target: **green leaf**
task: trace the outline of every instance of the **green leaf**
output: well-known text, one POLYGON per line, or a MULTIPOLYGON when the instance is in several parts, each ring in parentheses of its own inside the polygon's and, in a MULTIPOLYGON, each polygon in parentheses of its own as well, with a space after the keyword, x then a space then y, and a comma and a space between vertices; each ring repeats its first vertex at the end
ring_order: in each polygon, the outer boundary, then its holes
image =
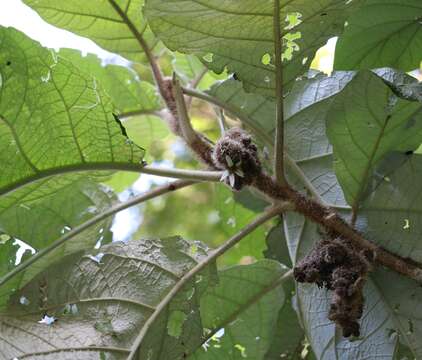
MULTIPOLYGON (((236 74, 242 81, 247 91, 255 92, 274 97, 275 80, 274 61, 268 62, 269 58, 273 58, 274 48, 273 23, 273 1, 252 0, 232 1, 216 0, 211 3, 180 0, 146 0, 145 14, 153 31, 164 43, 170 49, 199 56, 207 67, 219 74, 225 69, 236 74)), ((281 3, 281 22, 285 60, 284 89, 291 87, 297 76, 301 75, 308 67, 317 49, 323 45, 328 39, 341 33, 347 16, 358 5, 358 1, 348 2, 337 0, 325 0, 312 3, 311 5, 300 0, 295 0, 288 3, 281 3)))
POLYGON ((272 332, 276 322, 274 314, 278 312, 284 301, 284 295, 280 279, 286 271, 277 262, 267 260, 263 260, 249 266, 236 266, 220 272, 218 285, 207 289, 201 300, 201 314, 203 326, 207 329, 205 334, 206 344, 203 348, 198 349, 189 359, 242 359, 246 357, 255 360, 263 359, 272 338, 272 332))
POLYGON ((422 43, 421 39, 422 33, 421 23, 422 17, 422 3, 418 0, 367 0, 361 8, 348 19, 348 25, 336 45, 334 68, 341 70, 368 69, 387 66, 409 71, 418 68, 422 59, 422 43))
MULTIPOLYGON (((111 207, 117 201, 114 195, 102 186, 85 177, 68 175, 66 180, 60 177, 51 178, 45 181, 36 183, 0 199, 0 232, 4 232, 14 239, 18 239, 30 246, 37 252, 46 247, 72 229, 111 207)), ((17 291, 37 274, 61 258, 88 249, 93 249, 96 243, 106 243, 111 240, 110 230, 112 219, 110 218, 100 222, 68 241, 65 246, 61 246, 39 260, 11 278, 0 287, 0 309, 4 306, 13 291, 17 291)), ((0 246, 1 252, 11 255, 10 260, 3 259, 0 275, 1 280, 15 268, 17 248, 11 248, 11 239, 4 244, 0 246)))
POLYGON ((377 269, 372 276, 373 282, 378 288, 382 290, 383 299, 389 308, 389 311, 393 314, 394 325, 390 330, 390 337, 396 337, 400 342, 398 349, 397 359, 403 359, 406 354, 408 360, 419 359, 422 355, 422 345, 420 341, 422 333, 422 321, 420 315, 420 304, 422 300, 422 292, 420 287, 412 280, 385 269, 377 269))
POLYGON ((409 101, 397 98, 389 87, 378 77, 370 72, 363 71, 359 73, 334 100, 327 117, 327 134, 334 150, 336 174, 341 184, 347 200, 356 212, 359 206, 363 193, 370 178, 374 167, 387 153, 393 150, 401 150, 405 151, 414 150, 420 145, 422 137, 422 126, 418 120, 422 113, 422 103, 409 101))
POLYGON ((289 254, 289 252, 283 226, 283 222, 281 220, 280 223, 273 227, 269 232, 266 238, 267 249, 265 250, 264 255, 267 258, 276 260, 288 267, 292 269, 292 263, 289 254))
MULTIPOLYGON (((233 194, 227 187, 219 186, 215 188, 215 207, 218 211, 219 221, 219 233, 223 233, 225 238, 228 238, 237 232, 252 221, 256 216, 255 212, 245 208, 235 201, 233 194)), ((228 253, 223 256, 220 260, 226 265, 232 265, 240 263, 249 263, 252 261, 263 258, 263 252, 265 248, 265 226, 261 226, 246 237, 228 253)))
POLYGON ((286 287, 285 285, 285 292, 287 293, 285 302, 279 312, 275 332, 273 335, 273 341, 265 357, 265 360, 277 360, 282 359, 291 360, 314 359, 314 357, 311 350, 304 351, 307 343, 303 329, 299 323, 297 315, 292 305, 293 296, 286 291, 294 288, 294 282, 290 281, 286 287), (302 356, 307 353, 307 356, 302 356))
POLYGON ((143 0, 94 0, 86 1, 82 0, 64 1, 58 2, 54 0, 24 0, 24 3, 31 7, 47 22, 57 27, 66 29, 79 35, 89 38, 105 49, 111 52, 116 53, 130 60, 140 61, 143 57, 142 48, 140 44, 139 38, 143 37, 148 45, 152 47, 157 43, 142 16, 142 12, 143 0))
POLYGON ((2 175, 0 179, 0 195, 38 179, 53 175, 71 171, 83 170, 114 169, 122 167, 138 167, 145 151, 130 143, 122 134, 122 130, 112 114, 112 105, 95 78, 85 75, 77 67, 13 29, 0 28, 0 69, 2 76, 2 86, 0 90, 0 133, 2 140, 0 147, 0 162, 2 166, 2 175))
POLYGON ((392 252, 406 258, 410 258, 418 262, 422 262, 422 244, 420 240, 420 224, 422 220, 422 187, 419 180, 422 173, 422 154, 407 155, 395 153, 387 157, 374 171, 372 180, 365 194, 365 199, 360 210, 358 211, 356 225, 358 229, 363 229, 371 240, 392 252))
POLYGON ((138 115, 126 119, 122 121, 123 125, 126 129, 128 137, 132 141, 137 145, 141 146, 149 150, 153 143, 157 141, 161 141, 169 135, 171 134, 165 122, 160 117, 148 115, 144 115, 140 116, 138 115))
POLYGON ((152 113, 162 108, 161 101, 153 85, 145 81, 141 81, 135 71, 126 67, 115 65, 107 65, 103 66, 100 59, 95 54, 89 54, 83 57, 79 51, 68 49, 61 49, 58 55, 72 62, 77 68, 96 79, 103 89, 111 99, 114 107, 118 114, 143 113, 152 113))
MULTIPOLYGON (((1 331, 0 346, 2 358, 40 357, 44 359, 65 358, 91 359, 100 357, 102 352, 108 358, 125 359, 135 339, 166 294, 177 285, 183 275, 206 256, 205 250, 197 243, 198 250, 193 256, 189 251, 191 245, 180 238, 174 237, 160 240, 154 239, 111 244, 103 247, 99 250, 101 257, 84 256, 78 259, 68 258, 53 266, 32 281, 15 297, 13 303, 6 312, 0 315, 0 327, 1 331), (46 313, 57 320, 51 325, 37 323, 46 313)), ((199 311, 199 293, 196 282, 192 281, 182 290, 164 310, 148 330, 139 351, 139 359, 151 358, 159 360, 168 360, 170 354, 178 359, 188 350, 193 351, 201 342, 201 321, 199 311), (172 313, 184 313, 186 318, 182 326, 182 330, 178 337, 168 335, 168 323, 172 318, 172 313)))

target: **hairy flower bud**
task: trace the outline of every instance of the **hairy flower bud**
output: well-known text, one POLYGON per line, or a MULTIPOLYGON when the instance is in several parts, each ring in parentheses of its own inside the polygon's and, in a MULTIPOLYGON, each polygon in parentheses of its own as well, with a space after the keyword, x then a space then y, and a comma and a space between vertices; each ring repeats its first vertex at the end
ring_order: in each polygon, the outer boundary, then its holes
POLYGON ((213 153, 213 162, 217 169, 224 170, 224 174, 222 180, 231 186, 234 190, 240 190, 243 186, 252 184, 254 178, 260 174, 262 170, 261 164, 259 159, 256 145, 253 144, 251 136, 243 130, 239 128, 232 128, 226 132, 222 138, 215 145, 213 153))

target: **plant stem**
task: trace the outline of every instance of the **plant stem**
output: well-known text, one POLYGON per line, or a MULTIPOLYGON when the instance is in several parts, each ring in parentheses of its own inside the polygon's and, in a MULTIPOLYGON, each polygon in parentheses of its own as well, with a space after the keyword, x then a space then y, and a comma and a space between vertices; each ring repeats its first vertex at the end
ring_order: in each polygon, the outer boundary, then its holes
POLYGON ((177 169, 160 167, 146 166, 142 164, 128 163, 121 163, 106 162, 102 163, 84 163, 43 170, 7 186, 0 188, 0 196, 13 192, 22 187, 38 181, 45 178, 58 175, 76 172, 97 171, 108 171, 112 170, 134 172, 170 178, 181 179, 186 179, 198 181, 204 181, 219 182, 222 175, 222 171, 187 170, 189 169, 177 169))
POLYGON ((172 86, 174 98, 176 103, 178 119, 178 123, 181 137, 185 140, 187 144, 203 162, 209 166, 209 167, 214 168, 214 164, 212 156, 213 149, 211 145, 192 128, 191 122, 188 114, 187 107, 185 101, 183 92, 179 82, 176 78, 174 73, 173 78, 173 86, 172 86))
POLYGON ((237 244, 241 240, 261 225, 270 219, 279 214, 283 211, 283 208, 278 206, 270 209, 265 212, 245 227, 238 233, 232 237, 226 242, 208 255, 203 261, 199 263, 183 276, 174 287, 170 290, 157 307, 154 313, 147 320, 141 330, 132 347, 127 360, 134 360, 137 352, 145 336, 152 325, 181 289, 197 274, 220 256, 237 244))
POLYGON ((173 73, 173 89, 178 113, 179 117, 179 124, 183 138, 187 143, 190 147, 191 145, 198 141, 198 136, 191 124, 188 113, 182 89, 181 88, 180 83, 173 73))
POLYGON ((126 13, 119 7, 115 0, 107 0, 110 4, 117 13, 128 27, 138 42, 145 54, 151 67, 154 78, 159 89, 161 94, 165 92, 163 75, 162 74, 158 64, 155 58, 148 45, 144 39, 142 35, 137 29, 136 27, 128 17, 126 13))
POLYGON ((71 230, 56 241, 41 250, 24 262, 19 265, 0 279, 0 287, 3 285, 15 276, 45 256, 82 232, 97 223, 118 212, 133 206, 162 195, 194 184, 195 182, 187 180, 180 180, 172 183, 160 186, 144 194, 139 195, 128 201, 110 208, 106 211, 93 217, 87 221, 71 230))
POLYGON ((276 125, 274 159, 274 173, 277 181, 282 184, 286 184, 286 181, 284 173, 284 108, 283 85, 282 51, 280 23, 280 0, 274 0, 273 33, 274 31, 275 71, 275 80, 276 86, 275 90, 276 102, 276 125))
POLYGON ((325 206, 314 200, 306 197, 295 190, 288 185, 282 186, 267 174, 261 173, 256 179, 254 185, 261 191, 273 199, 277 199, 291 202, 295 207, 295 211, 300 213, 315 223, 321 225, 333 237, 340 237, 352 242, 357 250, 369 251, 373 254, 376 262, 389 268, 401 274, 413 279, 422 285, 422 269, 418 265, 391 253, 368 240, 352 226, 344 221, 332 208, 325 206))

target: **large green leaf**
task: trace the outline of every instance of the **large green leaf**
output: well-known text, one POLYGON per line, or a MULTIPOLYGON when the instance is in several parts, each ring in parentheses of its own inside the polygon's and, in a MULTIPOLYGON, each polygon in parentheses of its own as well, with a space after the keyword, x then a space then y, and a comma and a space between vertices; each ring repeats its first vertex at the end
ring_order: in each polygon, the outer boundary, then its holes
POLYGON ((395 97, 392 91, 380 78, 368 71, 363 71, 358 74, 334 100, 327 117, 327 133, 334 150, 336 174, 341 184, 347 200, 355 211, 358 207, 363 194, 374 167, 387 153, 393 150, 411 151, 416 149, 422 141, 422 111, 422 103, 404 100, 395 97))
POLYGON ((35 10, 46 21, 58 27, 63 28, 85 37, 89 38, 105 49, 123 56, 130 60, 134 60, 138 61, 142 59, 142 50, 139 39, 141 36, 151 48, 156 42, 142 15, 143 0, 92 0, 88 1, 82 0, 63 1, 47 0, 24 0, 24 2, 35 10))
MULTIPOLYGON (((299 285, 297 292, 297 309, 308 338, 318 359, 336 359, 340 358, 365 359, 368 354, 375 354, 376 358, 392 359, 399 345, 396 337, 391 337, 391 330, 397 322, 396 315, 386 300, 384 294, 388 289, 378 286, 370 278, 365 289, 365 303, 364 314, 361 320, 362 339, 351 343, 341 337, 340 333, 327 318, 331 294, 325 290, 318 289, 313 285, 299 285)), ((323 78, 313 80, 315 86, 301 86, 308 91, 292 93, 293 99, 289 100, 299 111, 287 119, 287 129, 296 129, 297 136, 292 139, 292 145, 288 148, 294 158, 304 152, 310 155, 305 162, 309 170, 303 167, 305 174, 312 184, 317 184, 307 171, 323 171, 322 174, 331 174, 329 186, 330 198, 340 200, 342 214, 348 216, 347 207, 344 206, 344 195, 332 171, 332 161, 324 164, 319 154, 331 157, 332 150, 323 134, 327 111, 338 96, 343 97, 343 93, 334 95, 340 89, 336 86, 338 79, 323 78), (326 91, 331 90, 332 97, 313 104, 309 103, 308 93, 323 84, 326 91), (306 107, 300 110, 302 103, 306 107)), ((287 213, 284 217, 284 227, 290 254, 294 263, 307 254, 315 242, 322 236, 316 224, 295 213, 287 213)), ((402 196, 397 187, 389 187, 389 192, 398 191, 397 200, 391 199, 391 193, 380 195, 390 206, 378 219, 375 211, 369 212, 365 215, 372 214, 374 221, 396 216, 402 207, 398 199, 402 196)), ((358 227, 368 238, 376 238, 375 229, 382 234, 382 228, 374 223, 372 230, 369 221, 365 221, 363 214, 358 227)), ((377 194, 375 190, 382 177, 377 169, 372 192, 368 190, 368 208, 377 194), (381 176, 379 181, 377 176, 381 176)), ((418 193, 418 187, 404 183, 403 188, 410 192, 408 198, 415 200, 418 193)), ((404 199, 403 212, 412 211, 412 205, 404 199)), ((409 182, 410 175, 399 168, 401 182, 406 176, 409 182)), ((316 192, 327 200, 322 187, 315 187, 316 192)), ((405 344, 411 346, 416 340, 417 334, 414 334, 405 344)), ((398 165, 391 161, 386 164, 391 171, 398 165)), ((385 229, 384 236, 387 236, 387 231, 391 232, 396 223, 385 229)), ((345 77, 348 83, 351 77, 345 77)), ((288 139, 292 133, 288 131, 288 139)), ((364 215, 365 206, 361 210, 364 215)), ((382 246, 390 246, 384 242, 382 246)), ((385 183, 386 188, 390 185, 385 183)))
POLYGON ((401 69, 408 71, 418 68, 422 59, 422 30, 421 26, 422 14, 422 3, 418 0, 367 0, 361 8, 348 19, 348 25, 337 43, 335 57, 334 67, 340 70, 367 69, 385 66, 401 69))
MULTIPOLYGON (((287 151, 303 173, 293 172, 290 167, 287 174, 299 189, 306 181, 321 198, 339 209, 347 218, 348 214, 343 192, 334 173, 332 163, 332 149, 325 134, 325 123, 328 111, 341 90, 354 78, 354 74, 338 72, 331 77, 310 74, 309 77, 297 82, 286 100, 286 139, 287 151)), ((375 286, 370 280, 365 290, 366 302, 365 312, 362 321, 362 335, 366 339, 351 343, 340 336, 331 322, 327 319, 330 295, 324 290, 319 290, 312 286, 299 286, 297 296, 298 312, 306 334, 318 359, 348 358, 363 359, 369 353, 385 359, 391 359, 398 346, 397 338, 390 338, 390 329, 395 325, 394 315, 383 297, 383 290, 375 286)), ((317 225, 294 213, 287 213, 284 217, 284 228, 291 258, 294 262, 307 254, 314 244, 321 236, 317 225)), ((260 102, 248 101, 243 107, 238 105, 243 93, 239 92, 233 105, 230 96, 223 100, 236 107, 236 112, 242 120, 246 119, 245 124, 271 124, 271 119, 264 118, 262 109, 253 107, 260 102)), ((367 228, 362 226, 361 231, 368 235, 367 228)), ((222 92, 215 95, 222 99, 222 92)), ((385 77, 392 81, 387 75, 392 73, 386 72, 385 77)), ((262 132, 263 127, 257 133, 258 137, 262 132)), ((255 126, 250 126, 250 130, 255 130, 255 126)), ((271 134, 265 138, 271 139, 271 134)), ((392 214, 397 209, 391 209, 392 214)))
MULTIPOLYGON (((5 233, 14 239, 18 239, 30 246, 37 252, 46 247, 72 229, 111 207, 116 200, 112 193, 90 180, 79 176, 68 175, 66 180, 60 177, 51 178, 31 185, 0 199, 0 231, 5 233)), ((105 243, 111 239, 110 229, 112 218, 100 222, 73 238, 64 245, 51 252, 36 262, 7 280, 0 288, 0 309, 4 306, 13 292, 18 290, 37 274, 62 257, 77 253, 87 249, 93 249, 96 243, 105 243)), ((12 262, 5 260, 0 271, 0 280, 16 267, 17 248, 10 248, 12 240, 8 240, 5 244, 0 244, 0 252, 10 253, 12 262)), ((23 261, 29 258, 27 255, 23 261)))
MULTIPOLYGON (((101 257, 84 256, 78 260, 73 257, 64 259, 41 274, 16 295, 14 303, 0 317, 0 355, 2 359, 20 358, 24 356, 31 359, 100 359, 104 358, 125 359, 134 340, 167 293, 177 285, 183 275, 206 256, 205 250, 197 243, 193 252, 193 245, 177 237, 160 240, 154 239, 107 245, 100 249, 101 257), (38 322, 46 314, 57 319, 51 326, 38 322)), ((199 308, 199 298, 198 283, 192 280, 160 314, 157 319, 148 330, 139 350, 138 359, 180 359, 186 351, 191 351, 200 345, 202 335, 199 308)), ((202 273, 204 282, 207 273, 202 273)))
POLYGON ((419 225, 422 220, 422 187, 419 180, 422 174, 422 155, 416 154, 412 155, 396 154, 389 155, 375 170, 370 184, 365 194, 365 199, 362 203, 362 208, 358 211, 356 225, 359 229, 363 229, 370 239, 388 250, 405 258, 409 258, 422 263, 422 246, 421 239, 422 231, 419 225))
MULTIPOLYGON (((228 72, 234 72, 242 81, 247 90, 274 97, 275 80, 274 67, 271 57, 274 52, 273 17, 274 1, 248 0, 240 0, 232 1, 216 0, 211 3, 206 1, 166 0, 146 0, 145 14, 154 33, 172 50, 195 54, 205 59, 204 63, 212 70, 220 74, 227 66, 228 72)), ((359 3, 359 1, 348 2, 341 0, 326 0, 315 2, 296 0, 281 3, 281 26, 283 30, 284 54, 286 61, 284 67, 284 81, 285 89, 292 86, 295 79, 307 69, 317 49, 323 45, 328 39, 341 33, 347 17, 359 3)))
POLYGON ((100 60, 96 55, 92 54, 82 57, 79 51, 68 49, 63 49, 58 52, 59 56, 69 60, 82 71, 95 78, 107 94, 110 96, 115 109, 119 114, 138 113, 151 113, 163 108, 156 90, 153 85, 145 81, 141 81, 135 72, 129 68, 116 65, 102 65, 100 60))
MULTIPOLYGON (((422 355, 422 345, 420 341, 422 333, 422 324, 420 308, 420 304, 422 300, 422 292, 420 286, 415 286, 415 282, 386 269, 377 269, 372 276, 374 285, 383 290, 383 298, 388 307, 390 312, 394 313, 394 328, 390 330, 390 336, 396 336, 400 342, 399 352, 407 352, 408 359, 419 359, 422 355)), ((404 355, 400 353, 396 355, 398 359, 403 359, 404 355)))
POLYGON ((274 314, 278 312, 284 301, 284 292, 279 281, 285 271, 281 265, 274 261, 264 260, 248 266, 236 266, 220 272, 218 285, 207 289, 201 299, 201 315, 203 326, 211 332, 206 338, 208 339, 204 348, 199 349, 188 359, 239 359, 248 358, 256 360, 263 359, 269 347, 273 334, 273 329, 277 319, 274 314), (210 336, 216 334, 219 336, 210 336))
POLYGON ((2 166, 2 173, 0 177, 0 194, 4 193, 41 178, 68 171, 96 169, 112 169, 121 166, 131 166, 138 167, 143 155, 144 151, 128 142, 112 114, 113 106, 94 77, 86 75, 70 62, 59 57, 52 51, 42 48, 39 44, 13 29, 0 28, 0 66, 2 85, 0 89, 0 162, 2 166))

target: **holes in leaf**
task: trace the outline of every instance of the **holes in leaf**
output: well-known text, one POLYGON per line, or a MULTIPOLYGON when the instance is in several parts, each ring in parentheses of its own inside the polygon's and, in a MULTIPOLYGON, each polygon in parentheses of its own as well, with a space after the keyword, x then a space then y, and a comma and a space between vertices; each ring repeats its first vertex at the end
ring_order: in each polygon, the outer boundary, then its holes
POLYGON ((302 22, 301 17, 302 19, 302 14, 298 12, 290 12, 292 13, 287 13, 285 20, 288 24, 283 29, 290 30, 297 26, 302 22))
POLYGON ((267 65, 269 65, 271 62, 271 55, 268 53, 267 53, 263 55, 261 59, 262 64, 267 65))
POLYGON ((296 41, 302 38, 302 35, 300 31, 296 31, 298 32, 290 33, 286 34, 283 38, 283 45, 285 46, 285 50, 283 52, 282 56, 282 60, 291 60, 295 51, 299 51, 300 47, 296 41))
POLYGON ((304 57, 302 60, 302 64, 305 65, 307 63, 308 59, 308 57, 304 57))
POLYGON ((11 61, 10 60, 6 62, 6 65, 9 66, 11 65, 11 61))
POLYGON ((210 63, 213 62, 213 54, 211 53, 209 53, 205 55, 204 54, 203 58, 206 62, 210 63))
POLYGON ((52 325, 57 319, 54 317, 53 316, 51 317, 46 314, 47 315, 44 315, 42 319, 39 321, 38 322, 38 323, 48 325, 52 325))

